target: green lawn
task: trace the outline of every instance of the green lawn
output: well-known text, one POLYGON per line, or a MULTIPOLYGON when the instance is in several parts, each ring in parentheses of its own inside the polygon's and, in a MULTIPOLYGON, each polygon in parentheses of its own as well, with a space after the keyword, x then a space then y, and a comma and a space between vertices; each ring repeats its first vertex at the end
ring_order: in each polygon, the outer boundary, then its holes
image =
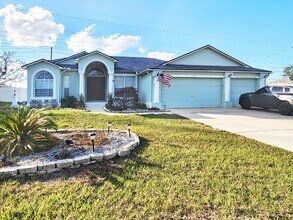
POLYGON ((293 154, 243 137, 216 130, 209 127, 175 115, 115 116, 98 115, 87 113, 54 110, 50 112, 61 128, 104 128, 107 121, 112 120, 115 128, 125 129, 125 123, 132 123, 132 130, 140 136, 142 144, 126 158, 118 158, 78 169, 73 169, 41 177, 30 177, 23 179, 7 180, 0 182, 0 219, 7 219, 137 219, 236 219, 255 218, 264 219, 271 218, 292 219, 293 215, 292 210, 293 154))

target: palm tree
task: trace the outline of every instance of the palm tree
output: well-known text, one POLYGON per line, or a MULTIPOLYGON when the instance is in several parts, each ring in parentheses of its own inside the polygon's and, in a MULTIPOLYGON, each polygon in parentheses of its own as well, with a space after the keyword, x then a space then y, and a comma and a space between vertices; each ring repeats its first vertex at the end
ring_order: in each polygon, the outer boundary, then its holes
POLYGON ((43 109, 31 109, 27 106, 20 106, 15 109, 10 107, 6 107, 0 114, 0 151, 8 156, 15 154, 20 155, 29 151, 34 151, 38 149, 48 148, 54 145, 54 139, 52 135, 45 130, 50 129, 57 129, 56 123, 48 117, 45 113, 43 109))

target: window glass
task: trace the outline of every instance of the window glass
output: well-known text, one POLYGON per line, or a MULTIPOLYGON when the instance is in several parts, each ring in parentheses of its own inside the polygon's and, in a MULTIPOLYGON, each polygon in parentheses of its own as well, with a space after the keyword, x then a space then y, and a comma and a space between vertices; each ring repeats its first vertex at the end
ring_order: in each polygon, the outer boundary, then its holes
POLYGON ((37 73, 35 77, 35 97, 53 97, 53 78, 52 74, 46 71, 41 71, 37 73))
POLYGON ((282 89, 284 88, 280 87, 273 87, 271 91, 271 92, 275 93, 282 92, 282 89))
POLYGON ((290 88, 288 87, 285 88, 285 93, 290 93, 290 88))
POLYGON ((135 87, 135 77, 131 76, 126 76, 125 79, 125 87, 135 87))
POLYGON ((265 88, 267 87, 264 87, 256 91, 257 95, 258 94, 268 93, 267 89, 265 88))
POLYGON ((114 88, 115 88, 114 92, 115 94, 113 95, 117 96, 117 92, 121 89, 124 88, 124 76, 115 76, 114 79, 114 88))
POLYGON ((117 96, 117 91, 118 91, 123 88, 128 87, 137 87, 135 86, 136 84, 136 80, 135 76, 115 76, 114 78, 114 82, 115 94, 113 95, 117 96))

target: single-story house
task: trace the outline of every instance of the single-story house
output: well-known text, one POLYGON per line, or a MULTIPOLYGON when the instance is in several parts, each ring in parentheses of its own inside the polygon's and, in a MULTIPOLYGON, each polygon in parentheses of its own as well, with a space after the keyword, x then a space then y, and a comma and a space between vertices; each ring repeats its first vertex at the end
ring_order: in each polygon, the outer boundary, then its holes
POLYGON ((110 56, 99 51, 87 52, 81 52, 68 57, 52 60, 41 59, 27 64, 23 66, 27 71, 27 94, 28 102, 35 100, 44 100, 55 99, 59 103, 62 98, 69 95, 77 97, 81 94, 85 96, 85 101, 88 106, 101 106, 106 103, 108 94, 115 95, 115 91, 125 87, 133 87, 137 88, 141 101, 146 103, 150 107, 182 108, 201 107, 229 107, 238 105, 238 101, 239 95, 245 92, 250 92, 266 85, 266 79, 272 71, 254 68, 211 46, 207 45, 187 53, 168 61, 151 58, 137 57, 110 56), (170 87, 158 82, 158 74, 169 74, 173 76, 170 87))

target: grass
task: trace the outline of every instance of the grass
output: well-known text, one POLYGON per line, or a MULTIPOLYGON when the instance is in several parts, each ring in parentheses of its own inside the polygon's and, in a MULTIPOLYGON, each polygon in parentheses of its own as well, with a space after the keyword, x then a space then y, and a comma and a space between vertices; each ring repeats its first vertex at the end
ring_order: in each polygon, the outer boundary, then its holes
POLYGON ((115 116, 97 115, 89 113, 60 110, 50 111, 51 117, 56 120, 60 128, 105 128, 107 121, 112 120, 114 128, 125 129, 125 124, 131 122, 133 131, 141 137, 141 145, 126 158, 118 158, 78 169, 66 170, 62 172, 38 177, 34 176, 21 179, 7 180, 0 182, 0 219, 174 219, 233 219, 237 218, 280 219, 292 219, 292 188, 293 154, 287 151, 273 147, 239 136, 213 129, 209 127, 175 115, 115 116))

